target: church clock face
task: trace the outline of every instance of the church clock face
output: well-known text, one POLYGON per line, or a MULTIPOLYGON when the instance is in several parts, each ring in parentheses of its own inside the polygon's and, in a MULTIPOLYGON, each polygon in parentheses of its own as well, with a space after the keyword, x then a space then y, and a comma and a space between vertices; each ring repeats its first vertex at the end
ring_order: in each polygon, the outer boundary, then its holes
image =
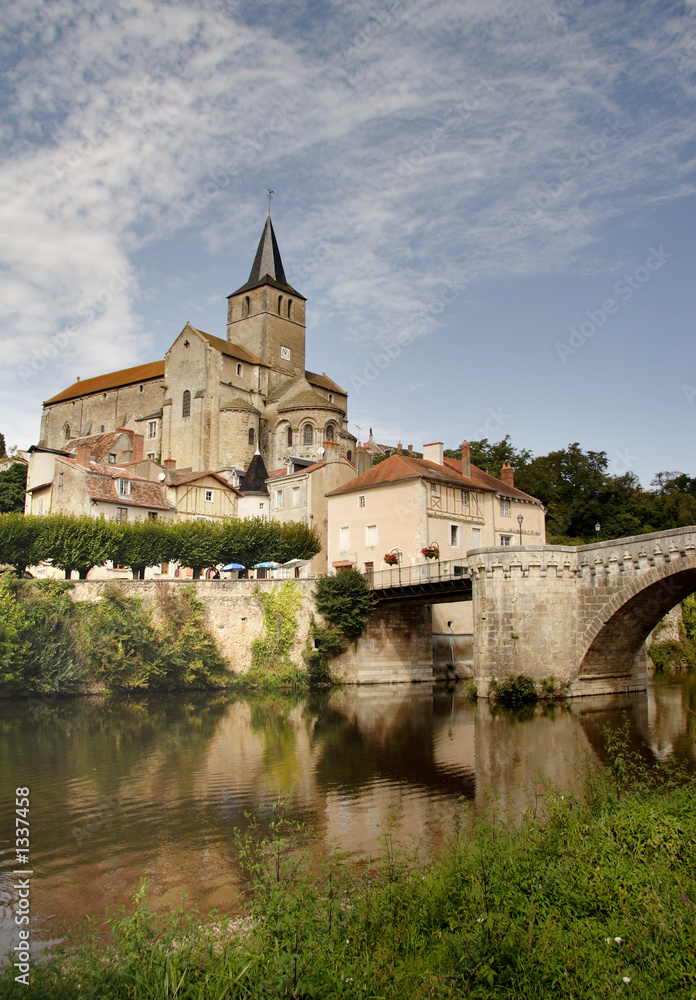
POLYGON ((291 361, 291 352, 290 348, 281 345, 280 354, 281 360, 286 361, 291 361))

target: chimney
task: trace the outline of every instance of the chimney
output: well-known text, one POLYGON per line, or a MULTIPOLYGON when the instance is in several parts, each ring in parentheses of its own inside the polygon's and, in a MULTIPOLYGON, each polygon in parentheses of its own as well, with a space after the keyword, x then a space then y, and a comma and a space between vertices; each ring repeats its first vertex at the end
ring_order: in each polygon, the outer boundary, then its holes
POLYGON ((175 460, 170 457, 163 461, 163 466, 165 470, 173 470, 176 468, 176 464, 175 460))
POLYGON ((410 444, 408 446, 408 451, 412 456, 413 450, 413 446, 414 445, 410 444))
POLYGON ((423 458, 440 466, 444 464, 443 459, 443 442, 436 442, 428 444, 424 444, 423 449, 423 458))
POLYGON ((467 441, 465 440, 462 445, 461 451, 462 459, 462 475, 469 477, 471 476, 471 472, 470 449, 467 441))
POLYGON ((514 469, 510 462, 505 462, 502 467, 500 477, 501 481, 508 487, 514 487, 514 469))
POLYGON ((368 445, 360 446, 359 444, 355 456, 356 474, 357 476, 368 470, 372 465, 373 461, 373 457, 368 445))
POLYGON ((134 434, 132 435, 133 453, 133 461, 138 462, 142 461, 144 456, 144 435, 134 434))
POLYGON ((76 462, 83 466, 89 467, 92 456, 90 445, 86 443, 82 443, 77 446, 74 456, 76 462))
POLYGON ((340 447, 339 442, 336 441, 324 440, 323 444, 324 452, 320 459, 326 464, 339 461, 340 457, 340 447))

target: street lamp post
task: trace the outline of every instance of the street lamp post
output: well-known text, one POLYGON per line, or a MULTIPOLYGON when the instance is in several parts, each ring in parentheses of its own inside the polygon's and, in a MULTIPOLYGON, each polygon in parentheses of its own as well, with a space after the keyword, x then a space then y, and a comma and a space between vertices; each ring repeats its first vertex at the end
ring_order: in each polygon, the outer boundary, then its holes
POLYGON ((520 541, 520 545, 524 544, 523 543, 522 536, 522 527, 523 521, 524 519, 522 514, 517 515, 518 526, 519 524, 520 541))
POLYGON ((601 529, 601 525, 598 521, 595 525, 595 529, 597 541, 598 543, 601 529))

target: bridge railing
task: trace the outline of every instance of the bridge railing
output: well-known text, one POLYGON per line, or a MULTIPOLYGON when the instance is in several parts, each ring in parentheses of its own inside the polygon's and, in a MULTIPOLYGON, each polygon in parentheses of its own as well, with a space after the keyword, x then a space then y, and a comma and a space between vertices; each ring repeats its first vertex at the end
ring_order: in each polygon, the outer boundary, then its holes
POLYGON ((363 574, 370 588, 376 590, 381 590, 396 587, 406 587, 451 580, 469 576, 468 564, 465 558, 445 561, 431 561, 421 564, 405 566, 398 565, 385 570, 363 574))

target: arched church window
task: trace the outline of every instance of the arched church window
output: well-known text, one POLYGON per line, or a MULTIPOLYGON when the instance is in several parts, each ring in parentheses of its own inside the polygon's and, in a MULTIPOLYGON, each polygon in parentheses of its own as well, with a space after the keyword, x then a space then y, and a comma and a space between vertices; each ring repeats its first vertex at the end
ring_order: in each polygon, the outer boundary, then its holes
POLYGON ((248 317, 250 312, 250 297, 246 296, 243 303, 243 317, 248 317))
POLYGON ((349 462, 352 462, 352 452, 353 451, 349 450, 347 452, 347 458, 349 462))
POLYGON ((288 426, 287 431, 287 444, 289 447, 292 446, 293 440, 293 434, 292 427, 288 426))
POLYGON ((293 302, 292 299, 289 299, 287 305, 287 316, 288 318, 292 318, 292 306, 293 302))
POLYGON ((303 434, 303 445, 313 445, 313 428, 311 424, 305 424, 303 434))
POLYGON ((237 364, 236 370, 237 376, 241 376, 243 371, 242 365, 241 364, 237 364))
POLYGON ((253 427, 250 427, 248 433, 248 442, 250 446, 253 446, 255 442, 255 432, 253 427))
POLYGON ((63 430, 64 430, 64 436, 66 440, 70 438, 70 424, 66 423, 63 430))
POLYGON ((191 394, 189 390, 185 390, 183 394, 182 405, 182 417, 186 417, 190 416, 191 408, 191 394))
POLYGON ((326 425, 325 434, 325 439, 328 441, 333 442, 335 439, 334 425, 330 423, 326 425))
POLYGON ((333 403, 334 398, 333 393, 329 393, 328 396, 328 401, 331 403, 333 403))
POLYGON ((281 315, 282 301, 282 296, 278 296, 278 315, 281 315))

